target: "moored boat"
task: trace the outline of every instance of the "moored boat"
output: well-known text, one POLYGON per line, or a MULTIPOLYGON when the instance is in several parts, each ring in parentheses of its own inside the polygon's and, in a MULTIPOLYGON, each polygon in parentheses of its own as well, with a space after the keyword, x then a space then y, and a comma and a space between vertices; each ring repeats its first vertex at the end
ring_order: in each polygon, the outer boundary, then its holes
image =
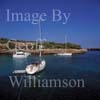
POLYGON ((65 52, 61 53, 57 53, 58 56, 72 56, 72 53, 66 52, 67 48, 66 41, 66 35, 65 38, 65 52))
POLYGON ((16 51, 16 52, 17 53, 13 54, 13 58, 25 58, 29 56, 30 55, 25 52, 20 51, 16 51))
POLYGON ((43 48, 42 44, 41 33, 40 20, 39 21, 39 26, 40 38, 39 51, 39 60, 36 61, 31 64, 30 63, 27 67, 26 65, 26 69, 25 69, 27 74, 34 74, 41 71, 45 68, 46 64, 46 62, 43 58, 42 60, 42 46, 43 48))

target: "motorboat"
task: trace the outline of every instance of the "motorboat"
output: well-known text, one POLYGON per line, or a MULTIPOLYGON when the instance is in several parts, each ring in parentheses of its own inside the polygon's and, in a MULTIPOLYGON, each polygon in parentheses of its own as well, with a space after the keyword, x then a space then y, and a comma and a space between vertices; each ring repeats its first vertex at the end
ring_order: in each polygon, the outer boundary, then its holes
POLYGON ((29 56, 29 54, 25 52, 21 51, 16 51, 14 55, 13 53, 13 58, 25 58, 29 56))
POLYGON ((13 58, 25 58, 31 55, 31 53, 27 52, 22 51, 24 50, 18 49, 17 44, 17 40, 16 42, 15 49, 15 53, 13 54, 13 58))

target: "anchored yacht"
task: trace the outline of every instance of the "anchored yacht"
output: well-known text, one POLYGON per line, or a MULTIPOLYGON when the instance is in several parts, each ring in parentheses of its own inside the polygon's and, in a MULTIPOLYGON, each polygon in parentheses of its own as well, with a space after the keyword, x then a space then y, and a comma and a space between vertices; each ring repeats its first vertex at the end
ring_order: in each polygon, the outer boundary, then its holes
POLYGON ((40 19, 39 20, 39 26, 40 38, 39 51, 39 60, 36 61, 32 63, 25 67, 27 68, 25 69, 27 74, 34 74, 43 70, 44 69, 46 65, 46 61, 43 59, 42 58, 42 48, 43 46, 42 45, 41 32, 40 19))

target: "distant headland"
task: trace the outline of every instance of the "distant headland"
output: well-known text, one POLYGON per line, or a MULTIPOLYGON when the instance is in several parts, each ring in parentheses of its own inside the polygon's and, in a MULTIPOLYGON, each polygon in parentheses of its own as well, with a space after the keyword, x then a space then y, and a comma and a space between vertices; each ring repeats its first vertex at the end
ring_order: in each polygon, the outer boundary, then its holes
POLYGON ((91 51, 100 51, 100 48, 89 48, 86 50, 91 51))

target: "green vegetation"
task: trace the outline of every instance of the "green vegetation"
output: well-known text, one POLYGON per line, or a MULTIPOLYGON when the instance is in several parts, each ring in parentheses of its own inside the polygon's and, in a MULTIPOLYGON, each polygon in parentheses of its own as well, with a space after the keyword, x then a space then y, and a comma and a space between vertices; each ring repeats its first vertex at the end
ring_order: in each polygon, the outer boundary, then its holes
POLYGON ((7 43, 9 39, 5 38, 0 38, 0 43, 3 44, 7 43))
MULTIPOLYGON (((66 48, 70 49, 68 48, 75 49, 81 49, 81 46, 77 44, 72 43, 68 43, 66 44, 62 43, 48 42, 44 42, 43 45, 45 49, 56 49, 54 48, 59 49, 64 49, 66 45, 66 48)), ((7 43, 9 40, 10 39, 4 38, 0 38, 0 44, 2 44, 2 45, 7 43)), ((33 49, 35 49, 36 48, 35 43, 34 41, 29 41, 17 40, 17 42, 24 42, 22 43, 32 42, 33 44, 33 49)), ((9 45, 10 47, 11 48, 13 49, 15 47, 15 43, 14 43, 16 41, 13 40, 11 44, 11 41, 9 45), (13 42, 13 41, 14 41, 14 42, 13 42)), ((31 45, 27 46, 30 48, 31 48, 31 45)))
POLYGON ((61 43, 49 42, 44 42, 44 46, 45 48, 56 49, 54 48, 60 49, 60 48, 64 49, 65 47, 69 49, 71 48, 72 49, 81 49, 81 46, 77 44, 71 43, 65 43, 67 44, 61 43))
POLYGON ((14 49, 15 48, 15 44, 13 43, 9 43, 9 47, 10 49, 14 49))
POLYGON ((69 48, 76 49, 81 49, 81 46, 77 44, 71 43, 67 43, 67 47, 69 48))

